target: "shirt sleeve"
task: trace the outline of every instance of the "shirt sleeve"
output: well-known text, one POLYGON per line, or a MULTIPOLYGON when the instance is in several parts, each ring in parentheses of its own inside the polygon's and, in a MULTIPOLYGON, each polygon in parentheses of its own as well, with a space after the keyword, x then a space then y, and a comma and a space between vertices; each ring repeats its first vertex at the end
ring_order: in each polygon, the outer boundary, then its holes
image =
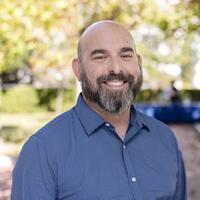
POLYGON ((173 200, 186 200, 188 199, 187 195, 186 176, 184 164, 181 152, 179 150, 178 159, 179 157, 178 164, 178 175, 176 189, 175 196, 174 194, 173 200))
POLYGON ((37 136, 32 136, 24 146, 19 156, 13 171, 13 180, 11 194, 11 200, 56 200, 56 188, 55 179, 52 167, 50 165, 50 161, 44 145, 37 136))

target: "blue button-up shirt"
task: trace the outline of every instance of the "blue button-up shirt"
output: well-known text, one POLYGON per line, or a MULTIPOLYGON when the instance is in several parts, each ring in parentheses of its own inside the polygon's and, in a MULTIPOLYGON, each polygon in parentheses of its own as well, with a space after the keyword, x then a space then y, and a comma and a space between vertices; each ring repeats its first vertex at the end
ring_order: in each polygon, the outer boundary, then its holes
POLYGON ((13 182, 11 200, 187 200, 186 193, 185 172, 181 154, 178 148, 176 140, 172 132, 166 125, 135 110, 132 105, 130 123, 123 142, 116 133, 115 127, 108 123, 89 106, 80 95, 76 106, 69 111, 62 114, 41 129, 28 140, 21 152, 13 172, 13 182))

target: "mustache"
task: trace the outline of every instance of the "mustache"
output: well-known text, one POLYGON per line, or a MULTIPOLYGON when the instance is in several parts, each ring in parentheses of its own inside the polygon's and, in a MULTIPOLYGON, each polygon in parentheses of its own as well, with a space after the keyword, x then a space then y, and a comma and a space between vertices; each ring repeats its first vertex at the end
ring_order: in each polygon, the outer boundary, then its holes
POLYGON ((97 78, 97 84, 99 84, 109 81, 117 80, 120 81, 132 83, 134 82, 134 76, 130 74, 118 73, 120 74, 111 73, 107 75, 103 75, 97 78))

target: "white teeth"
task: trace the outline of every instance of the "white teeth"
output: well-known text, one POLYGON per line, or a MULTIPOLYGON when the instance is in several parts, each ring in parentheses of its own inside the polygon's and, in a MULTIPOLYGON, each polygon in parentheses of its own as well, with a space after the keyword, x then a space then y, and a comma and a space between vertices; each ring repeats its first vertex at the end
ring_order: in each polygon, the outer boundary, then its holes
POLYGON ((124 82, 120 81, 109 81, 108 80, 107 85, 114 86, 120 86, 124 84, 124 82))

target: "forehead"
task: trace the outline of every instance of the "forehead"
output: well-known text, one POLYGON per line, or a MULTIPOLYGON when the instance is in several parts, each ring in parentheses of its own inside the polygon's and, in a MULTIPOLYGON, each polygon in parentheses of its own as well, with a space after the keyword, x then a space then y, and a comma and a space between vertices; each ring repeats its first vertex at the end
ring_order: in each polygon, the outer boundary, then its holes
POLYGON ((89 30, 84 34, 83 35, 81 39, 81 50, 82 54, 84 54, 90 52, 95 49, 104 49, 108 51, 116 51, 121 49, 125 47, 132 47, 133 49, 133 39, 130 33, 124 28, 116 24, 103 24, 96 27, 94 27, 89 30))

